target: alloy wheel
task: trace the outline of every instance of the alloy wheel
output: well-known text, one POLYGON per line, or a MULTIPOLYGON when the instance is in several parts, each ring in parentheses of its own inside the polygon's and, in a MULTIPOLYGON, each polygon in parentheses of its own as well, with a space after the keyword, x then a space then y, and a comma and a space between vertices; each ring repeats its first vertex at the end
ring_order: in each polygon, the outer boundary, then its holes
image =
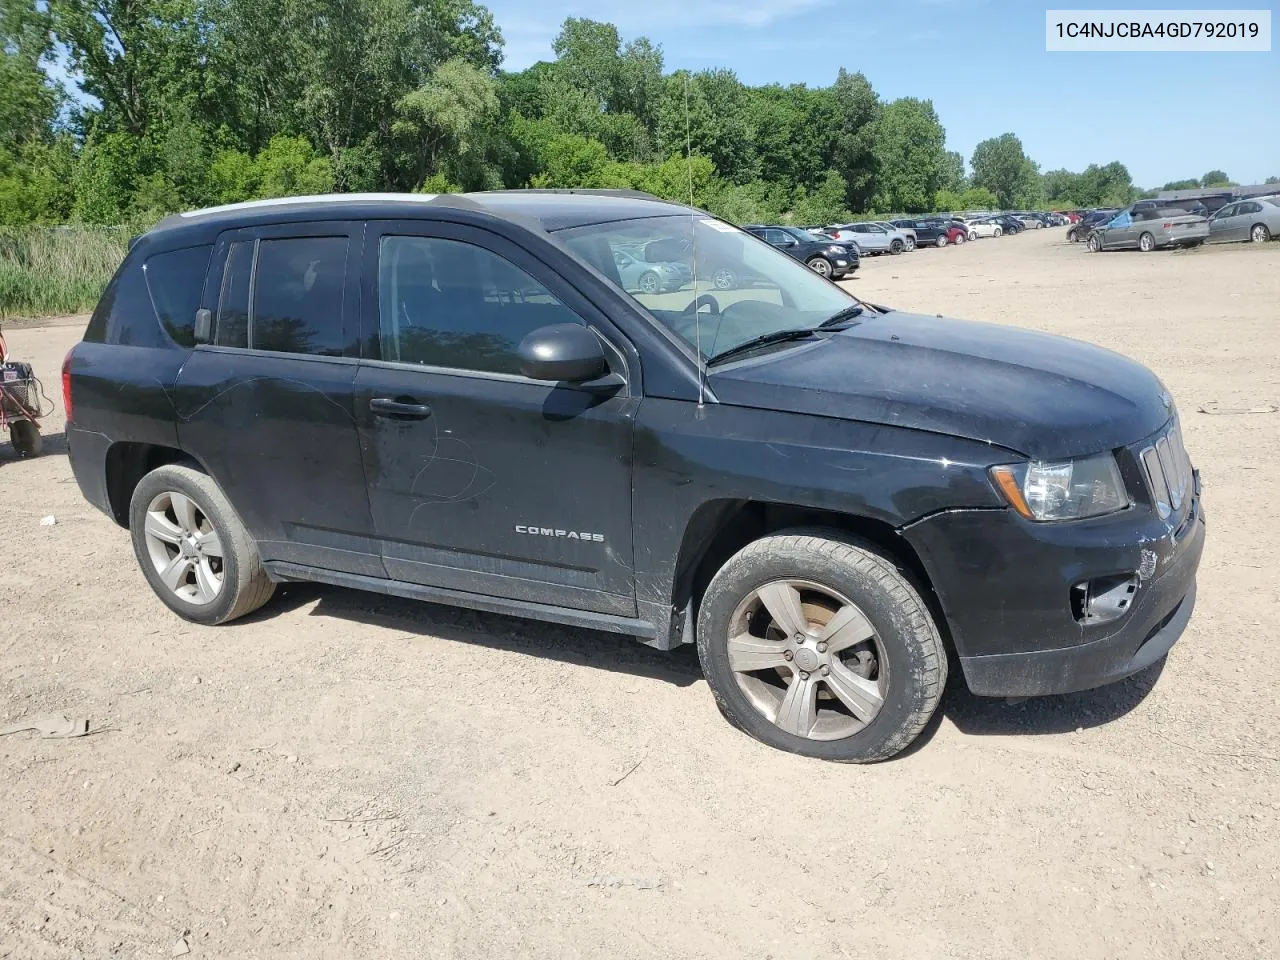
POLYGON ((223 587, 224 557, 221 541, 209 518, 190 497, 175 491, 168 491, 155 496, 148 506, 145 517, 144 534, 148 555, 162 583, 177 597, 191 604, 204 605, 216 599, 223 587))
POLYGON ((1262 243, 1268 241, 1270 236, 1268 229, 1265 225, 1259 224, 1253 227, 1251 231, 1251 241, 1257 243, 1262 243))
POLYGON ((869 620, 857 606, 834 590, 808 580, 774 580, 751 592, 738 606, 729 622, 728 659, 736 683, 756 711, 786 733, 814 740, 840 740, 862 730, 880 714, 887 693, 889 665, 881 641, 869 620))

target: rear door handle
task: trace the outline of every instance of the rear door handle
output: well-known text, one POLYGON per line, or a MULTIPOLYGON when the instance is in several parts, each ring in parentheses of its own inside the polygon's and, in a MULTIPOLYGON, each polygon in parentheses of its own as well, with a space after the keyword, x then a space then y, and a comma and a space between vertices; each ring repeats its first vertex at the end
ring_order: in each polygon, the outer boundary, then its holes
POLYGON ((370 402, 370 409, 377 416, 401 419, 425 419, 430 417, 432 412, 430 406, 420 403, 389 398, 372 398, 370 402))

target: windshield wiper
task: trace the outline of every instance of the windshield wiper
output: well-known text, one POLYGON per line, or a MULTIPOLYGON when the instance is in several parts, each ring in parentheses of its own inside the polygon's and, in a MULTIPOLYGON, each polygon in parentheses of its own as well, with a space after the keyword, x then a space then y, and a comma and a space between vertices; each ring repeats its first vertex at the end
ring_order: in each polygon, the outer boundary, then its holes
POLYGON ((714 355, 708 359, 706 365, 710 367, 761 346, 806 338, 814 335, 815 328, 805 328, 785 329, 771 332, 751 339, 714 355))
POLYGON ((841 309, 818 325, 817 330, 827 330, 846 322, 854 319, 862 315, 865 311, 865 307, 860 304, 853 304, 851 306, 841 309))

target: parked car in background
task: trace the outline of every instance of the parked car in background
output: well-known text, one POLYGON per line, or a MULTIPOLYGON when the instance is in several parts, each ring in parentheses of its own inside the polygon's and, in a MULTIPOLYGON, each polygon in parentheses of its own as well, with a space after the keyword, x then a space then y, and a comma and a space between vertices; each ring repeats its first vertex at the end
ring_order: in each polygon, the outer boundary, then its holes
POLYGON ((1179 208, 1165 208, 1145 206, 1135 210, 1132 206, 1121 211, 1110 220, 1095 226, 1088 236, 1088 247, 1093 252, 1116 249, 1138 249, 1144 252, 1150 252, 1160 248, 1197 246, 1204 243, 1209 234, 1208 220, 1201 216, 1185 213, 1179 208))
POLYGON ((947 236, 940 221, 934 220, 897 219, 890 222, 897 228, 913 230, 918 246, 931 245, 937 245, 938 236, 947 236))
POLYGON ((1094 226, 1111 219, 1118 213, 1118 209, 1106 208, 1089 212, 1076 223, 1069 227, 1065 238, 1070 242, 1083 242, 1087 239, 1094 226))
POLYGON ((1000 214, 993 217, 1001 225, 1004 235, 1015 235, 1025 230, 1026 226, 1022 221, 1015 217, 1007 214, 1000 214))
POLYGON ((1038 216, 1028 213, 1016 214, 1016 218, 1021 222, 1029 229, 1040 229, 1044 228, 1045 224, 1038 216))
POLYGON ((956 217, 952 217, 950 222, 964 231, 966 240, 973 241, 978 239, 979 235, 975 228, 967 220, 956 217))
POLYGON ((908 252, 914 250, 917 245, 917 237, 914 229, 907 227, 898 227, 887 221, 869 221, 879 225, 888 230, 897 230, 902 234, 906 242, 905 248, 908 252))
POLYGON ((982 218, 977 220, 967 221, 970 227, 977 237, 998 237, 1002 236, 1004 229, 1000 221, 994 218, 982 218))
POLYGON ((887 228, 876 223, 860 222, 842 225, 829 231, 839 242, 856 244, 860 254, 874 253, 872 254, 889 253, 895 255, 902 253, 908 248, 905 234, 895 227, 887 228))
POLYGON ((1249 241, 1263 243, 1280 235, 1280 194, 1231 203, 1218 210, 1209 220, 1209 243, 1217 243, 1249 241))
POLYGON ((675 291, 693 280, 691 268, 686 263, 671 261, 652 262, 643 258, 644 250, 631 251, 618 249, 613 254, 623 289, 629 292, 653 293, 675 291))
POLYGON ((859 264, 858 252, 847 245, 816 237, 797 227, 756 225, 747 225, 744 229, 801 262, 820 275, 833 279, 840 279, 858 268, 859 264))

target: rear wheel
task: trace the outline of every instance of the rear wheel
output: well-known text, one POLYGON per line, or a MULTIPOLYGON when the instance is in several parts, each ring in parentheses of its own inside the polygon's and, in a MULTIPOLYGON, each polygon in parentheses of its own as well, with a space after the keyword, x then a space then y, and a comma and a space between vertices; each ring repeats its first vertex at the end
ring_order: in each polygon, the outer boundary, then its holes
POLYGON ((906 238, 906 246, 905 248, 908 253, 914 250, 916 246, 916 241, 910 237, 906 238))
POLYGON ((162 601, 184 619, 210 625, 226 622, 256 610, 272 596, 275 586, 262 567, 257 548, 224 494, 210 476, 189 465, 165 465, 144 476, 134 491, 130 505, 130 530, 136 557, 150 585, 162 601))
POLYGON ((946 247, 948 243, 948 239, 945 234, 941 234, 943 235, 938 236, 935 242, 936 246, 940 248, 946 247))
POLYGON ((1156 247, 1154 236, 1148 232, 1144 232, 1139 239, 1139 249, 1143 252, 1152 252, 1156 247))
POLYGON ((833 270, 832 265, 825 257, 814 257, 807 261, 806 265, 816 273, 824 277, 830 278, 833 270))
POLYGON ((1270 240, 1270 232, 1266 225, 1262 224, 1255 224, 1250 231, 1250 241, 1256 243, 1263 243, 1270 240))
POLYGON ((697 646, 704 673, 721 710, 730 722, 762 742, 787 751, 839 762, 870 762, 889 758, 907 747, 920 733, 940 702, 948 665, 940 636, 920 595, 895 563, 868 545, 832 530, 800 529, 765 537, 738 551, 711 580, 699 610, 697 646))
POLYGON ((1100 239, 1096 234, 1092 234, 1088 237, 1087 244, 1088 249, 1092 252, 1099 252, 1102 248, 1102 244, 1100 239))
POLYGON ((996 226, 993 231, 993 237, 1002 237, 1002 228, 996 226))
POLYGON ((958 233, 955 238, 954 243, 957 245, 961 245, 965 243, 967 239, 965 233, 958 233))
POLYGON ((713 283, 716 289, 723 290, 731 289, 737 286, 737 275, 731 268, 719 268, 713 275, 713 283))
POLYGON ((28 458, 38 456, 42 447, 42 439, 38 428, 35 423, 28 420, 15 420, 10 423, 9 430, 11 444, 20 457, 28 458))

